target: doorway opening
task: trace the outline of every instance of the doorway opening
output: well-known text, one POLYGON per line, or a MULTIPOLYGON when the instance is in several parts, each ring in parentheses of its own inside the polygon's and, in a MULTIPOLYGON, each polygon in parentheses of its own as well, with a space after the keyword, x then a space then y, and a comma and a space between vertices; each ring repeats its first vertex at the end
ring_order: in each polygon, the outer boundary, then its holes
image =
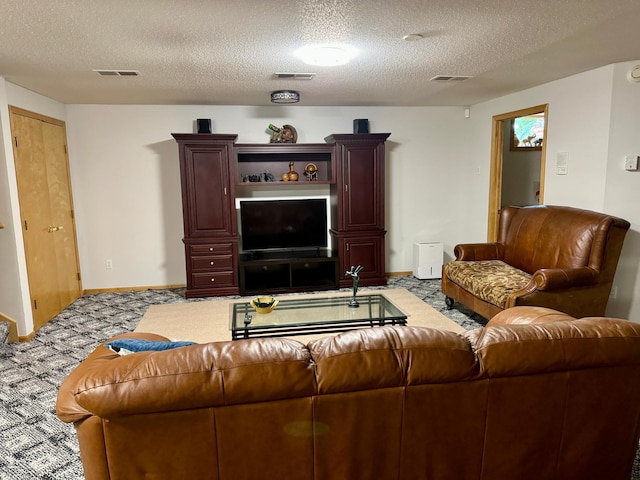
POLYGON ((544 203, 544 189, 548 103, 499 115, 493 117, 492 128, 491 164, 489 192, 488 227, 487 240, 492 242, 497 240, 498 216, 501 207, 508 205, 531 205, 544 203))

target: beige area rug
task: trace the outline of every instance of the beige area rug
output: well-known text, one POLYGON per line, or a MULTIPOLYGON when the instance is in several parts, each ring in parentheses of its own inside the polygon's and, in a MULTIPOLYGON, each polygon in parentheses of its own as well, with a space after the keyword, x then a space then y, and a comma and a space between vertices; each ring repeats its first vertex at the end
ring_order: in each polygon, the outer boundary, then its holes
MULTIPOLYGON (((248 299, 234 299, 155 305, 150 306, 136 327, 135 332, 146 332, 162 335, 172 340, 194 341, 200 343, 231 340, 230 322, 231 304, 246 301, 248 299)), ((384 295, 408 316, 407 324, 411 326, 422 326, 462 333, 465 329, 435 310, 420 299, 405 289, 389 289, 366 293, 379 293, 384 295)), ((315 296, 340 296, 349 297, 350 294, 342 292, 324 292, 319 294, 287 295, 279 298, 309 298, 315 296)), ((317 335, 301 335, 290 337, 305 343, 329 335, 325 333, 317 335)))

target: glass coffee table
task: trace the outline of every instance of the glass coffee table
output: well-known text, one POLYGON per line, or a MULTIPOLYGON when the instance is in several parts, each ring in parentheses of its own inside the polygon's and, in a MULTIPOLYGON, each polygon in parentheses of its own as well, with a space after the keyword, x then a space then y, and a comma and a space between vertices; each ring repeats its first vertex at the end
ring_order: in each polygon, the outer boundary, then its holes
POLYGON ((352 296, 338 297, 315 297, 300 299, 281 297, 276 308, 268 314, 258 314, 248 302, 232 303, 230 325, 233 340, 252 338, 341 332, 355 329, 386 325, 407 325, 407 315, 382 294, 361 294, 356 297, 359 304, 356 308, 349 306, 352 296))

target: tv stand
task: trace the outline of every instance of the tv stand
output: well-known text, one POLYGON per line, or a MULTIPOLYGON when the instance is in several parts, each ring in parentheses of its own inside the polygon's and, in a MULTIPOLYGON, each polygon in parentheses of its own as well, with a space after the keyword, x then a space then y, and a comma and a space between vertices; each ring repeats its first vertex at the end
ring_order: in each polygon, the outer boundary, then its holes
POLYGON ((308 249, 310 250, 268 251, 247 252, 239 255, 239 279, 241 295, 257 295, 299 291, 338 289, 338 279, 339 257, 328 249, 308 249))

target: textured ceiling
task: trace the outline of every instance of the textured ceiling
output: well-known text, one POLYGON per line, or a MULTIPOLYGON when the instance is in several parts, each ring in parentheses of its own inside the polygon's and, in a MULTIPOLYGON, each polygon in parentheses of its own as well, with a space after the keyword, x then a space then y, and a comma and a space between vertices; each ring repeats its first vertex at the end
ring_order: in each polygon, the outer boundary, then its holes
POLYGON ((241 0, 233 2, 213 0, 4 0, 0 9, 0 75, 8 81, 65 103, 269 105, 269 92, 282 88, 301 91, 301 105, 384 106, 470 105, 539 84, 612 63, 640 59, 640 41, 636 38, 640 16, 639 0, 396 0, 296 0, 241 0), (348 43, 360 52, 348 65, 337 67, 309 67, 292 54, 297 48, 311 43, 348 43), (316 72, 312 80, 274 80, 274 72, 316 72), (139 70, 140 77, 101 77, 93 69, 139 70), (474 77, 461 82, 433 82, 432 76, 454 74, 474 77), (406 43, 403 35, 420 32, 425 39, 406 43))

